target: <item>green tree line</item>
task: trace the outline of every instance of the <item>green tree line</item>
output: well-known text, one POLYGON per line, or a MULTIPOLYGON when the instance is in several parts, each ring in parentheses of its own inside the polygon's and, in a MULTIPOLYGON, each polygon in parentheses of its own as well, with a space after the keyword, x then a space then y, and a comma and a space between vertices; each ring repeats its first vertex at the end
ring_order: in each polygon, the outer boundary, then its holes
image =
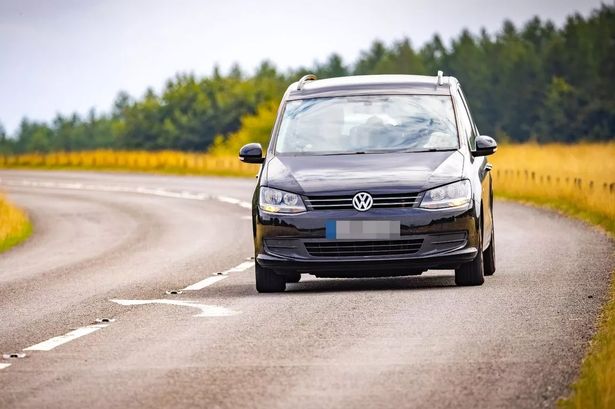
POLYGON ((514 141, 564 142, 613 139, 615 133, 615 5, 603 5, 586 17, 577 14, 569 16, 562 28, 536 17, 519 27, 507 20, 496 34, 464 30, 446 45, 437 34, 420 48, 414 48, 408 38, 389 44, 376 40, 351 63, 347 63, 337 54, 330 55, 326 60, 307 67, 282 72, 266 60, 249 76, 237 65, 223 75, 217 67, 212 74, 204 77, 183 74, 169 80, 158 94, 150 89, 137 100, 124 92, 119 93, 109 114, 90 111, 87 115, 59 115, 49 123, 23 119, 15 134, 9 138, 0 124, 0 152, 26 152, 71 151, 100 148, 203 151, 215 144, 214 150, 224 150, 225 141, 234 146, 250 136, 247 130, 241 131, 242 124, 257 131, 254 137, 266 141, 276 106, 288 84, 309 71, 321 78, 362 74, 435 74, 439 69, 460 79, 482 133, 514 141))

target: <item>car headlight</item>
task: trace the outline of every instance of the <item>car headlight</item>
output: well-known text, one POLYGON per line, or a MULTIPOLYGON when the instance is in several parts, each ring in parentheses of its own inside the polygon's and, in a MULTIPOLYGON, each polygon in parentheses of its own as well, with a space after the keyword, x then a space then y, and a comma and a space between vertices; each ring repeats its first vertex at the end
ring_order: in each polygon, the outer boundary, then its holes
POLYGON ((439 209, 464 206, 471 202, 471 188, 469 180, 462 180, 447 185, 428 190, 424 195, 420 205, 421 208, 434 209, 439 209))
POLYGON ((296 194, 261 186, 259 198, 259 206, 263 211, 273 213, 298 213, 306 211, 305 207, 300 196, 296 194))

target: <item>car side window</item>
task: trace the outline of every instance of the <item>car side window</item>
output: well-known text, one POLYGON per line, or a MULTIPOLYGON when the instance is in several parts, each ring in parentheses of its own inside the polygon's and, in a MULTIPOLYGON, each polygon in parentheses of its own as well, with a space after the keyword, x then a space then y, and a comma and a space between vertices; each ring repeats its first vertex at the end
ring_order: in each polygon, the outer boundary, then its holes
POLYGON ((460 92, 462 100, 463 100, 469 115, 471 122, 473 126, 474 132, 477 136, 479 135, 477 127, 475 122, 471 113, 471 110, 466 98, 460 87, 458 90, 460 92))
POLYGON ((474 131, 470 114, 460 91, 459 90, 456 96, 457 104, 459 107, 459 130, 461 135, 466 141, 471 150, 475 150, 475 138, 474 131))

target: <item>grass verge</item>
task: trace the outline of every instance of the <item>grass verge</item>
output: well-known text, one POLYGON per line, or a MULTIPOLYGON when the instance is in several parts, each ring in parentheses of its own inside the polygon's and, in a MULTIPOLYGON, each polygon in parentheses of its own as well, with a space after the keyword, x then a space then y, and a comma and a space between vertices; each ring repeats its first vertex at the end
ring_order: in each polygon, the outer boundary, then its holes
MULTIPOLYGON (((611 237, 615 238, 615 160, 615 142, 606 144, 552 145, 538 145, 534 144, 503 146, 494 157, 494 186, 496 197, 528 203, 548 208, 589 223, 605 230, 611 237)), ((612 272, 609 288, 609 296, 598 320, 597 330, 589 345, 577 379, 571 386, 570 395, 558 401, 557 406, 561 409, 598 409, 615 408, 615 272, 612 272)))
POLYGON ((93 151, 69 152, 56 152, 43 154, 35 153, 16 155, 0 155, 0 168, 13 168, 55 170, 124 171, 163 174, 192 175, 237 176, 253 177, 258 171, 259 166, 240 162, 236 155, 215 155, 207 153, 194 153, 175 151, 129 151, 95 150, 93 151))
POLYGON ((562 409, 598 409, 615 408, 615 280, 611 279, 610 296, 601 314, 599 327, 590 344, 588 353, 583 362, 579 377, 572 387, 571 395, 558 401, 558 407, 562 409))
MULTIPOLYGON (((590 342, 586 355, 583 361, 578 379, 571 386, 571 392, 569 396, 560 399, 557 403, 559 409, 606 409, 615 408, 615 270, 611 274, 608 299, 598 319, 597 331, 590 342)), ((562 201, 554 202, 533 197, 526 197, 517 194, 513 195, 499 193, 496 197, 538 206, 554 210, 562 214, 580 219, 605 230, 611 237, 615 239, 615 221, 605 215, 588 211, 573 204, 562 201)))
POLYGON ((29 237, 32 232, 32 226, 25 212, 15 206, 7 200, 4 196, 0 195, 0 252, 4 251, 20 243, 29 237))

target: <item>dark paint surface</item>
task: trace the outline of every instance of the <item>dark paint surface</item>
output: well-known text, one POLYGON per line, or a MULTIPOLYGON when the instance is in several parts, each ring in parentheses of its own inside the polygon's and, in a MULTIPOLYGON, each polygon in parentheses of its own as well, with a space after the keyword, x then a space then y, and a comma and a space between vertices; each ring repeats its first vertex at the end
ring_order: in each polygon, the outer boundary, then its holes
POLYGON ((263 185, 301 194, 324 193, 344 194, 360 190, 375 192, 385 191, 389 192, 420 191, 461 179, 464 157, 458 150, 437 152, 374 154, 285 156, 279 155, 269 160, 263 172, 262 186, 263 185))

